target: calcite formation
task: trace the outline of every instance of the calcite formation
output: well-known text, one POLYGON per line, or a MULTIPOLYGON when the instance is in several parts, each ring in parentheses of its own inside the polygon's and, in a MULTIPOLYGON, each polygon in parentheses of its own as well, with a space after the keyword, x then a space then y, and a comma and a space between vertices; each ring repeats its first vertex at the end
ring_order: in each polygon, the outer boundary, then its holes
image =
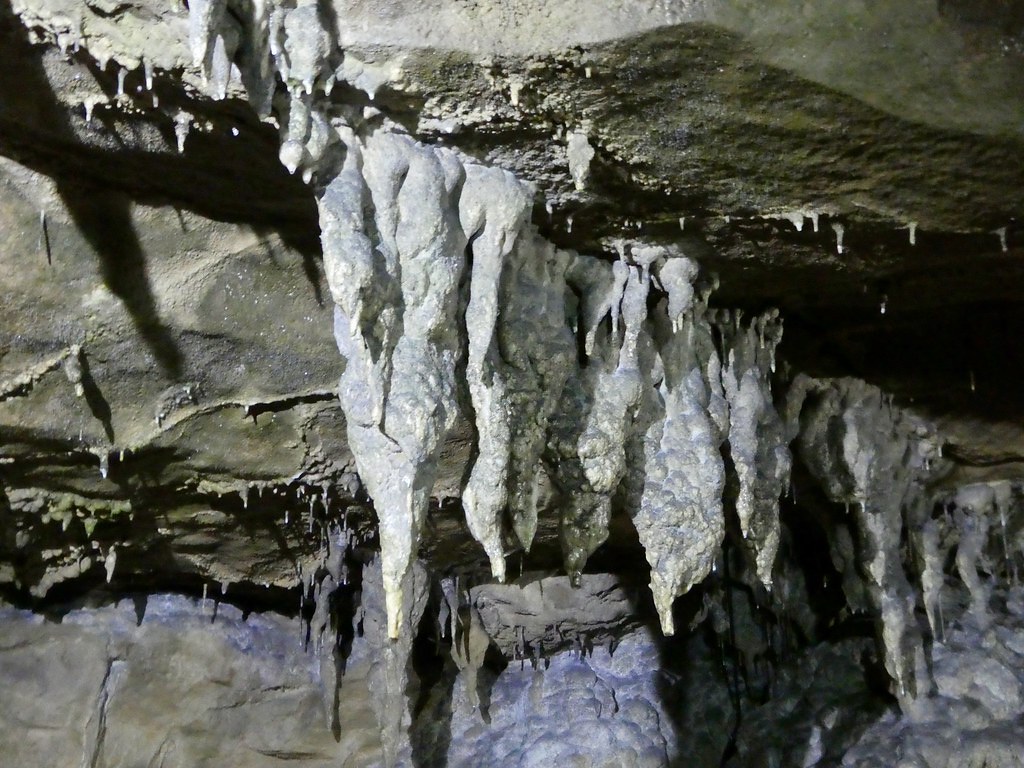
POLYGON ((461 349, 457 326, 466 239, 448 199, 461 184, 462 167, 450 153, 435 153, 398 136, 385 134, 364 149, 352 145, 342 172, 325 190, 320 202, 326 272, 336 301, 335 336, 347 363, 340 388, 349 437, 360 473, 379 510, 385 592, 387 596, 389 636, 397 639, 402 619, 399 607, 404 583, 415 554, 435 477, 439 451, 458 414, 455 367, 461 349), (364 221, 364 208, 376 212, 373 222, 364 221))
POLYGON ((722 373, 722 384, 729 407, 729 426, 728 437, 731 456, 738 476, 739 488, 736 509, 743 536, 750 541, 755 551, 756 569, 761 582, 770 590, 772 583, 772 570, 779 544, 779 501, 787 489, 792 461, 785 427, 773 403, 771 377, 775 370, 775 349, 781 339, 782 326, 776 315, 770 314, 757 318, 744 328, 737 313, 730 330, 728 318, 723 318, 724 331, 728 342, 727 360, 722 373))
POLYGON ((505 578, 504 533, 511 529, 521 546, 529 550, 537 524, 537 485, 546 473, 560 491, 561 537, 567 571, 577 580, 589 556, 606 539, 613 498, 629 471, 643 478, 633 517, 653 570, 652 585, 665 631, 672 632, 671 602, 708 574, 724 534, 722 438, 710 412, 733 402, 732 443, 741 480, 741 522, 758 540, 762 578, 769 583, 778 535, 778 498, 786 482, 789 458, 767 384, 772 350, 781 332, 774 317, 761 318, 735 342, 723 379, 704 304, 693 295, 699 269, 685 255, 644 251, 609 264, 545 244, 527 222, 530 190, 508 175, 380 128, 367 137, 350 136, 344 165, 319 198, 326 270, 337 303, 335 332, 347 365, 340 390, 353 454, 378 512, 391 637, 399 636, 403 582, 418 547, 441 446, 459 418, 474 421, 478 449, 463 497, 468 527, 487 552, 496 579, 505 578), (757 454, 773 462, 768 480, 757 484, 753 476, 757 454), (627 446, 636 439, 645 447, 636 467, 627 466, 627 446), (647 322, 653 280, 662 298, 656 303, 661 321, 647 322), (554 446, 553 455, 541 457, 546 443, 554 446), (589 303, 574 298, 585 290, 589 303))
POLYGON ((906 703, 929 689, 928 679, 918 679, 923 663, 922 637, 914 616, 916 598, 902 561, 900 544, 905 530, 917 532, 927 516, 927 495, 924 487, 933 462, 939 458, 939 447, 928 424, 893 407, 880 390, 858 381, 840 381, 827 384, 812 384, 814 403, 805 407, 798 444, 805 462, 833 500, 847 505, 858 534, 859 554, 848 550, 841 555, 849 564, 860 562, 871 606, 880 615, 880 632, 885 652, 885 666, 897 684, 899 697, 906 703))
MULTIPOLYGON (((886 390, 922 386, 881 341, 935 309, 932 286, 963 282, 974 307, 1004 289, 984 265, 1014 274, 1020 234, 1019 93, 997 106, 955 88, 938 100, 915 92, 933 70, 999 87, 1018 81, 1019 15, 1003 3, 972 11, 955 2, 876 10, 888 22, 922 16, 923 51, 893 68, 893 94, 877 94, 874 56, 822 63, 819 53, 858 37, 865 9, 783 3, 769 14, 740 2, 609 5, 584 13, 576 3, 349 3, 306 0, 194 0, 173 9, 144 1, 17 0, 0 17, 6 42, 16 13, 50 57, 15 51, 20 68, 61 93, 21 128, 11 113, 30 114, 16 88, 0 89, 1 172, 0 217, 17 261, 1 283, 55 301, 18 300, 1 341, 0 584, 33 606, 79 589, 134 591, 138 574, 158 572, 194 595, 199 615, 175 597, 131 625, 128 606, 68 614, 76 627, 95 619, 119 639, 108 648, 86 630, 91 702, 75 757, 160 763, 196 744, 198 759, 227 759, 208 731, 168 721, 178 735, 129 739, 139 653, 176 653, 175 620, 190 633, 182 647, 226 656, 233 637, 258 673, 230 684, 234 702, 217 699, 189 664, 189 695, 212 697, 208 712, 282 708, 275 679, 306 714, 319 695, 347 765, 468 764, 670 764, 683 732, 705 722, 709 764, 769 756, 800 764, 884 764, 867 735, 901 740, 927 766, 965 727, 970 760, 1014 764, 1010 726, 1022 707, 1019 568, 1024 555, 1015 436, 1002 412, 997 450, 975 435, 986 394, 1014 377, 972 360, 1007 324, 964 309, 971 331, 948 350, 957 381, 925 388, 931 409, 886 390), (290 603, 305 654, 267 649, 231 608, 215 643, 197 634, 228 599, 290 603), (202 165, 235 139, 270 161, 234 183, 202 165), (775 673, 798 651, 809 668, 841 677, 832 693, 775 673), (173 259, 147 261, 136 221, 172 229, 173 259), (76 188, 78 167, 131 178, 116 195, 76 188), (877 646, 883 688, 897 697, 899 712, 859 680, 877 646), (771 743, 783 708, 809 732, 785 748, 771 743), (361 710, 373 711, 380 738, 340 735, 361 710), (840 29, 823 43, 793 21, 818 14, 840 29), (689 674, 702 679, 708 707, 679 704, 689 674), (988 260, 963 280, 958 254, 975 249, 988 260), (781 691, 788 705, 751 714, 743 708, 781 691), (310 283, 308 307, 281 273, 310 283), (49 122, 51 146, 33 146, 32 130, 49 122), (36 412, 71 413, 60 430, 36 412), (116 368, 135 343, 143 364, 116 368), (284 381, 272 397, 249 379, 284 381), (864 705, 843 715, 837 691, 864 705), (31 335, 48 312, 52 339, 31 335), (793 50, 771 49, 783 25, 793 50), (162 179, 179 162, 186 182, 162 179), (278 676, 271 657, 300 671, 278 676), (848 330, 815 329, 820 316, 848 330)), ((333 761, 331 740, 302 732, 311 750, 257 743, 254 760, 333 761)), ((16 676, 30 677, 20 638, 34 632, 29 613, 6 612, 17 625, 0 645, 16 676)), ((232 715, 216 714, 234 741, 255 738, 232 715)), ((925 322, 907 349, 941 343, 925 322)), ((276 644, 284 634, 276 620, 256 627, 276 644)), ((37 630, 58 647, 76 633, 37 630)))

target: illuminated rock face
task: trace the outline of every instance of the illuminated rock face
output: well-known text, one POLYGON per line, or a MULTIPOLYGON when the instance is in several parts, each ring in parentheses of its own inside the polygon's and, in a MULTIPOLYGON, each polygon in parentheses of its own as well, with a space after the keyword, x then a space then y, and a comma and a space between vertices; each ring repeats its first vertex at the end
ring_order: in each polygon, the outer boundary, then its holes
POLYGON ((1024 361, 1017 339, 1023 199, 1020 9, 1013 3, 775 3, 772 10, 741 0, 626 7, 622 3, 203 0, 185 3, 18 0, 0 6, 0 601, 0 684, 14 692, 0 707, 0 752, 20 765, 103 764, 592 765, 885 763, 872 744, 897 742, 916 763, 1012 764, 1021 751, 1012 727, 1021 705, 1019 642, 1024 361))

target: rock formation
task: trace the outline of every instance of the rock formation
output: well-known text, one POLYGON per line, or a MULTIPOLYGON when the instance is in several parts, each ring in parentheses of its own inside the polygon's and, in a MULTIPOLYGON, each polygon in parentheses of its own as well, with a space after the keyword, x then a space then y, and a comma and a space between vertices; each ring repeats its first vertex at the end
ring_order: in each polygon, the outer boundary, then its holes
POLYGON ((1024 13, 1018 3, 912 2, 889 8, 784 2, 769 10, 745 1, 628 3, 285 0, 198 0, 166 6, 142 0, 0 0, 0 306, 0 679, 11 693, 0 707, 0 749, 19 765, 551 765, 673 765, 686 754, 698 765, 891 765, 893 743, 907 765, 1018 764, 1021 704, 1024 406, 1015 392, 1024 364, 1011 330, 1020 313, 1024 13))

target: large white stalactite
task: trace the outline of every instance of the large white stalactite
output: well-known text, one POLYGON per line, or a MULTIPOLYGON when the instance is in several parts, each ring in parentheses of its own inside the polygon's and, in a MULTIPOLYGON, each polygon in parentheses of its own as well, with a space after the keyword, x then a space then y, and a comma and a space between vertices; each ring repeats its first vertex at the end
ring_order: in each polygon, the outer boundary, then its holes
POLYGON ((520 545, 529 550, 537 527, 537 488, 540 457, 546 442, 547 425, 573 364, 574 342, 564 319, 564 270, 568 256, 536 236, 528 224, 532 203, 531 191, 506 172, 469 163, 460 204, 461 221, 471 242, 472 266, 466 315, 468 358, 466 372, 478 437, 478 454, 462 498, 470 530, 487 551, 495 578, 504 581, 505 567, 502 539, 502 521, 505 509, 520 545))
POLYGON ((671 611, 674 599, 705 578, 712 569, 725 532, 722 496, 725 479, 725 470, 720 450, 721 436, 709 412, 711 392, 700 357, 702 352, 716 354, 710 345, 700 343, 707 328, 700 316, 691 315, 678 322, 663 351, 664 377, 657 389, 654 400, 659 417, 652 420, 644 436, 643 490, 634 522, 652 568, 651 587, 664 632, 671 635, 675 630, 671 611))
POLYGON ((348 362, 340 387, 352 449, 362 478, 378 508, 389 635, 396 639, 401 629, 402 592, 414 558, 435 477, 439 451, 457 416, 455 364, 461 350, 457 326, 460 282, 464 269, 465 238, 450 201, 463 181, 463 168, 450 152, 428 150, 399 135, 378 134, 361 150, 353 143, 344 169, 325 191, 320 205, 322 233, 329 283, 336 302, 336 338, 348 362))

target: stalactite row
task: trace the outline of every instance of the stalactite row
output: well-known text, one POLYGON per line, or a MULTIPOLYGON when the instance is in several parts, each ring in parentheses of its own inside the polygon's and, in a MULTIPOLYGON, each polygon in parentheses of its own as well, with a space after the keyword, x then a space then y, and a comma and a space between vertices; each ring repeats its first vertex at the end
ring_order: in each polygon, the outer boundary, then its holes
POLYGON ((554 486, 567 573, 577 580, 589 556, 606 538, 614 502, 631 513, 653 569, 652 584, 665 632, 672 632, 671 603, 709 573, 724 535, 722 443, 729 437, 745 502, 742 519, 767 584, 778 539, 778 498, 788 481, 789 458, 780 418, 773 409, 769 380, 781 327, 773 314, 744 325, 739 316, 711 317, 693 287, 699 270, 690 259, 666 249, 643 248, 614 263, 558 250, 538 236, 527 220, 532 201, 529 189, 505 172, 465 161, 447 149, 429 147, 381 129, 365 137, 348 136, 345 164, 319 197, 327 277, 336 301, 336 340, 347 362, 340 389, 353 455, 379 516, 390 637, 401 635, 404 584, 415 556, 442 446, 461 420, 472 421, 479 437, 463 500, 468 526, 489 556, 496 579, 505 578, 504 549, 514 542, 528 550, 536 530, 542 489, 554 486), (715 335, 728 356, 723 368, 715 335))
POLYGON ((990 637, 995 611, 1013 611, 1020 565, 1024 560, 1024 540, 1020 526, 1020 488, 1005 480, 941 487, 953 466, 942 457, 942 442, 934 427, 912 412, 898 407, 878 388, 856 379, 816 380, 800 375, 790 385, 785 411, 787 427, 801 459, 830 501, 845 506, 845 514, 825 525, 833 565, 841 575, 846 602, 851 610, 874 615, 885 666, 904 713, 911 718, 933 718, 932 695, 948 696, 949 684, 934 672, 941 658, 948 658, 947 636, 954 646, 964 638, 990 637))
MULTIPOLYGON (((347 73, 336 38, 338 33, 319 4, 313 0, 231 2, 227 0, 196 0, 189 4, 189 43, 194 65, 200 69, 206 94, 215 99, 223 99, 233 85, 242 89, 259 117, 277 124, 281 127, 280 161, 292 174, 300 171, 308 183, 331 145, 337 143, 338 138, 325 105, 336 81, 347 73)), ((183 129, 184 136, 188 131, 188 117, 183 129)), ((179 136, 179 148, 185 141, 179 136)))
MULTIPOLYGON (((588 559, 607 538, 613 511, 630 515, 651 568, 651 588, 664 634, 674 633, 673 601, 709 576, 726 534, 728 467, 734 473, 736 521, 759 581, 770 590, 781 530, 779 503, 790 482, 791 442, 830 501, 847 506, 846 525, 825 530, 849 608, 874 614, 885 664, 905 712, 932 690, 925 633, 944 643, 943 596, 951 561, 967 593, 970 618, 982 631, 990 627, 994 576, 1016 581, 1019 544, 1007 542, 1007 516, 1014 505, 1010 485, 977 484, 950 493, 942 516, 933 515, 931 483, 941 453, 932 428, 862 381, 795 379, 783 414, 777 412, 771 384, 783 325, 776 312, 745 318, 739 312, 708 309, 708 282, 693 259, 670 247, 621 246, 617 261, 564 251, 540 237, 531 223, 534 191, 509 173, 410 138, 375 110, 331 101, 334 84, 343 80, 372 99, 383 75, 338 48, 339 20, 314 0, 189 0, 189 51, 211 99, 244 91, 257 115, 281 128, 280 162, 316 189, 326 273, 335 305, 335 339, 347 365, 338 387, 356 467, 378 515, 381 557, 362 569, 358 623, 372 652, 369 677, 387 765, 409 763, 409 657, 427 601, 431 579, 416 557, 443 449, 456 432, 476 435, 461 499, 468 528, 488 557, 495 580, 505 581, 507 551, 532 546, 541 515, 557 516, 566 573, 577 586, 588 559), (915 620, 919 604, 928 623, 915 620)), ((331 656, 331 594, 349 585, 348 557, 354 533, 330 526, 314 563, 299 568, 302 606, 315 602, 305 629, 323 660, 331 656)), ((476 606, 464 606, 458 585, 446 578, 439 604, 471 702, 477 704, 476 679, 491 639, 476 606)), ((39 593, 102 562, 108 583, 115 575, 119 549, 92 541, 95 515, 83 521, 89 541, 35 587, 39 593)), ((584 190, 595 153, 584 130, 567 136, 566 157, 574 186, 584 190)), ((46 363, 46 371, 61 364, 78 397, 83 395, 83 351, 76 345, 46 363)), ((158 426, 195 395, 186 387, 154 415, 158 426)), ((180 152, 196 117, 180 109, 172 119, 180 152)), ((819 213, 799 210, 778 214, 800 231, 807 216, 817 232, 819 213)), ((0 400, 34 384, 36 372, 0 386, 0 400)), ((706 598, 720 635, 730 620, 706 598)), ((513 654, 523 660, 528 644, 520 626, 513 654)), ((844 253, 844 224, 833 221, 837 252, 844 253)), ((509 97, 517 105, 524 83, 511 79, 509 97)), ((144 61, 146 89, 152 92, 153 64, 144 61)), ((96 455, 105 478, 113 455, 96 455)), ((117 95, 124 97, 126 69, 119 69, 117 95)), ((98 102, 92 95, 84 103, 87 120, 98 102)), ((251 489, 244 484, 238 494, 245 508, 251 489)), ((908 223, 910 243, 915 243, 917 223, 908 223)), ((1006 228, 995 231, 1006 251, 1006 228)))

